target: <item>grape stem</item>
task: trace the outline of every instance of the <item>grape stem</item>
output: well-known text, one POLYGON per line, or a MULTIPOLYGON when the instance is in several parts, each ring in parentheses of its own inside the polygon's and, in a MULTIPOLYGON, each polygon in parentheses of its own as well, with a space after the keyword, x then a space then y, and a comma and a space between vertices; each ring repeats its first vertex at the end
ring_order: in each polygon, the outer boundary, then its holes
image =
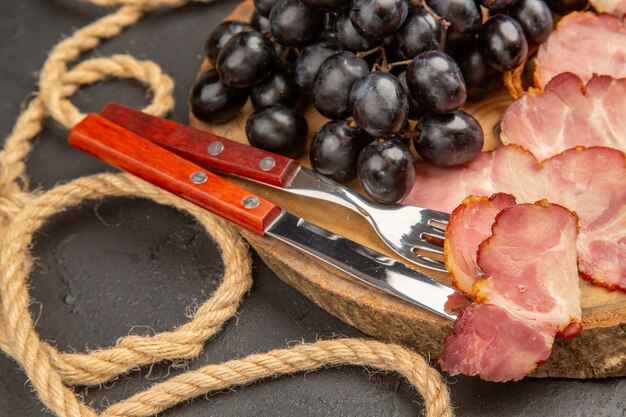
POLYGON ((382 45, 380 45, 372 49, 365 51, 357 52, 356 55, 359 58, 364 58, 369 56, 381 50, 385 51, 382 45))
POLYGON ((444 17, 440 16, 431 8, 427 4, 425 0, 409 0, 410 5, 414 7, 422 7, 436 20, 447 30, 451 24, 451 23, 447 21, 444 17))
POLYGON ((285 62, 292 50, 292 48, 285 48, 285 49, 279 58, 281 60, 285 62))
POLYGON ((414 128, 415 129, 410 129, 408 133, 408 137, 411 143, 414 143, 416 137, 419 137, 420 133, 419 128, 419 122, 417 122, 414 128))
POLYGON ((399 66, 406 65, 411 64, 409 63, 413 60, 406 60, 402 61, 399 61, 391 63, 387 65, 387 69, 389 70, 392 68, 399 66))
POLYGON ((389 72, 389 69, 387 57, 385 48, 383 47, 381 50, 381 71, 385 72, 389 72))
POLYGON ((389 72, 388 60, 387 59, 386 51, 383 45, 380 45, 370 50, 358 52, 357 51, 356 56, 360 58, 364 58, 374 54, 375 53, 379 52, 380 56, 377 60, 372 66, 371 71, 385 72, 389 72))

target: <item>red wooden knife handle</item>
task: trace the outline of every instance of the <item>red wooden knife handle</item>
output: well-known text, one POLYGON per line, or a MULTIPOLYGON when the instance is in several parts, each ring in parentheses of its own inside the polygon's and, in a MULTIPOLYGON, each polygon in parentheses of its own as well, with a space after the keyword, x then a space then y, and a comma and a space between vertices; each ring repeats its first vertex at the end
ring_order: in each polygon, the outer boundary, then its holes
POLYGON ((265 227, 275 219, 281 211, 279 207, 192 163, 98 115, 90 114, 71 130, 68 139, 73 146, 120 169, 128 172, 153 184, 217 214, 260 235, 264 234, 265 227))
POLYGON ((162 118, 149 115, 138 110, 115 103, 109 103, 103 108, 100 115, 134 133, 158 144, 204 167, 224 173, 231 174, 279 187, 285 187, 299 166, 299 162, 295 160, 230 140, 162 118))

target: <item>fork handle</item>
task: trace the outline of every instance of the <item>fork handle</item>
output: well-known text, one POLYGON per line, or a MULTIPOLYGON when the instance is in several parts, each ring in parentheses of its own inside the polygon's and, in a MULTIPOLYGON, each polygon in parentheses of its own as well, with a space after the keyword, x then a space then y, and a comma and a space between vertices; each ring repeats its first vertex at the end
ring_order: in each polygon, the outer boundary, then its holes
POLYGON ((115 103, 108 103, 100 113, 101 116, 121 126, 130 131, 174 152, 202 166, 227 174, 231 174, 281 188, 285 188, 300 165, 298 161, 257 148, 252 147, 244 144, 162 118, 149 115, 138 110, 115 103))
POLYGON ((280 208, 240 187, 149 141, 98 115, 90 114, 72 129, 68 137, 69 142, 75 147, 99 159, 198 205, 262 236, 266 228, 281 212, 280 208))
POLYGON ((300 166, 298 161, 221 137, 162 118, 153 116, 133 108, 111 102, 102 109, 100 115, 132 132, 172 151, 207 168, 234 175, 283 189, 291 193, 319 199, 341 205, 361 214, 369 220, 369 212, 376 203, 370 202, 348 188, 318 173, 300 166))

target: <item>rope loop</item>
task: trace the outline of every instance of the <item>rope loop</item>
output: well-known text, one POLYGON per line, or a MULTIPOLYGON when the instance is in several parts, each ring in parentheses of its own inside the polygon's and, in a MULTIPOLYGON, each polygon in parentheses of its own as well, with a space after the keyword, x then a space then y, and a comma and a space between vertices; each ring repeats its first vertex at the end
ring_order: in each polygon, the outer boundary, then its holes
POLYGON ((124 79, 134 79, 149 87, 153 94, 152 103, 142 110, 150 114, 161 115, 168 113, 173 109, 174 103, 173 95, 174 82, 168 75, 164 74, 159 66, 153 62, 145 60, 140 61, 128 55, 114 55, 107 58, 95 58, 83 61, 68 72, 63 73, 58 83, 49 86, 48 93, 58 99, 56 105, 62 110, 55 113, 58 121, 66 127, 70 128, 82 120, 85 116, 68 99, 82 86, 91 84, 108 79, 112 77, 124 79))
POLYGON ((84 177, 57 187, 31 200, 14 217, 0 240, 0 293, 2 297, 2 315, 5 320, 2 339, 12 341, 4 349, 22 364, 26 364, 33 356, 47 363, 47 372, 25 366, 25 370, 46 404, 53 373, 59 385, 58 392, 63 392, 68 401, 64 406, 73 404, 74 394, 61 383, 91 385, 107 381, 131 369, 165 359, 190 358, 200 353, 205 340, 220 330, 226 320, 234 315, 243 296, 251 287, 252 260, 246 244, 233 226, 212 214, 140 180, 125 174, 102 174, 89 177, 84 177), (221 285, 216 289, 212 297, 197 310, 193 320, 176 330, 149 337, 129 336, 119 340, 116 347, 96 351, 89 354, 61 354, 49 344, 40 341, 28 310, 29 300, 26 276, 32 267, 32 260, 28 254, 34 232, 50 217, 88 199, 98 199, 110 196, 129 196, 142 197, 186 211, 198 220, 221 248, 225 271, 221 285))
MULTIPOLYGON (((231 386, 248 384, 263 378, 345 364, 367 366, 404 375, 423 395, 427 417, 452 417, 449 394, 441 377, 423 357, 403 347, 370 340, 342 339, 305 344, 204 367, 166 380, 109 407, 100 414, 79 400, 70 386, 101 384, 133 369, 163 360, 190 359, 199 355, 206 340, 220 331, 226 321, 234 316, 243 297, 251 287, 252 260, 247 245, 234 226, 200 208, 127 174, 103 174, 79 178, 43 193, 30 193, 26 191, 25 159, 32 148, 32 140, 41 132, 45 118, 50 116, 69 129, 85 116, 68 100, 81 86, 105 80, 111 77, 135 79, 149 87, 153 94, 152 102, 144 111, 161 116, 173 108, 173 82, 154 62, 137 60, 127 55, 87 59, 69 69, 70 64, 82 54, 136 23, 144 13, 159 7, 178 7, 191 0, 86 0, 103 7, 118 6, 115 11, 78 30, 53 48, 40 73, 39 91, 19 116, 0 154, 0 348, 19 363, 30 380, 42 403, 59 417, 136 417, 153 415, 188 399, 231 386), (192 215, 214 239, 220 248, 224 264, 224 275, 221 283, 209 299, 200 306, 191 320, 178 328, 147 337, 132 335, 120 338, 115 346, 86 353, 61 353, 51 344, 40 339, 29 311, 28 276, 33 266, 29 251, 34 234, 48 218, 86 200, 102 199, 111 196, 132 196, 150 199, 157 203, 175 207, 192 215)), ((208 3, 213 0, 194 0, 208 3)))

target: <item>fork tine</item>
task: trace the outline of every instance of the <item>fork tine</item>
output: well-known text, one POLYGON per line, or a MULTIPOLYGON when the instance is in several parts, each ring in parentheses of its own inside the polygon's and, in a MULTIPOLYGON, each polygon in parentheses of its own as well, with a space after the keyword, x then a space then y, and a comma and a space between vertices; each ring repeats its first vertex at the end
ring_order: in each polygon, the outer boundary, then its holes
POLYGON ((444 241, 442 240, 445 240, 445 233, 442 231, 431 226, 431 230, 427 232, 424 232, 424 234, 432 239, 444 241))
POLYGON ((425 233, 420 234, 420 241, 415 244, 413 250, 421 250, 437 254, 443 255, 444 253, 442 246, 440 245, 425 239, 424 238, 425 233))
POLYGON ((432 228, 445 232, 445 231, 447 227, 447 222, 444 223, 444 222, 437 220, 433 219, 429 219, 427 222, 428 226, 430 226, 432 228))
POLYGON ((444 224, 447 224, 450 218, 450 214, 448 213, 443 212, 435 210, 428 209, 424 209, 425 214, 431 219, 444 224))
POLYGON ((416 264, 426 269, 441 272, 447 273, 448 272, 445 266, 444 262, 430 258, 426 256, 418 254, 414 254, 415 258, 417 258, 412 261, 416 264))

